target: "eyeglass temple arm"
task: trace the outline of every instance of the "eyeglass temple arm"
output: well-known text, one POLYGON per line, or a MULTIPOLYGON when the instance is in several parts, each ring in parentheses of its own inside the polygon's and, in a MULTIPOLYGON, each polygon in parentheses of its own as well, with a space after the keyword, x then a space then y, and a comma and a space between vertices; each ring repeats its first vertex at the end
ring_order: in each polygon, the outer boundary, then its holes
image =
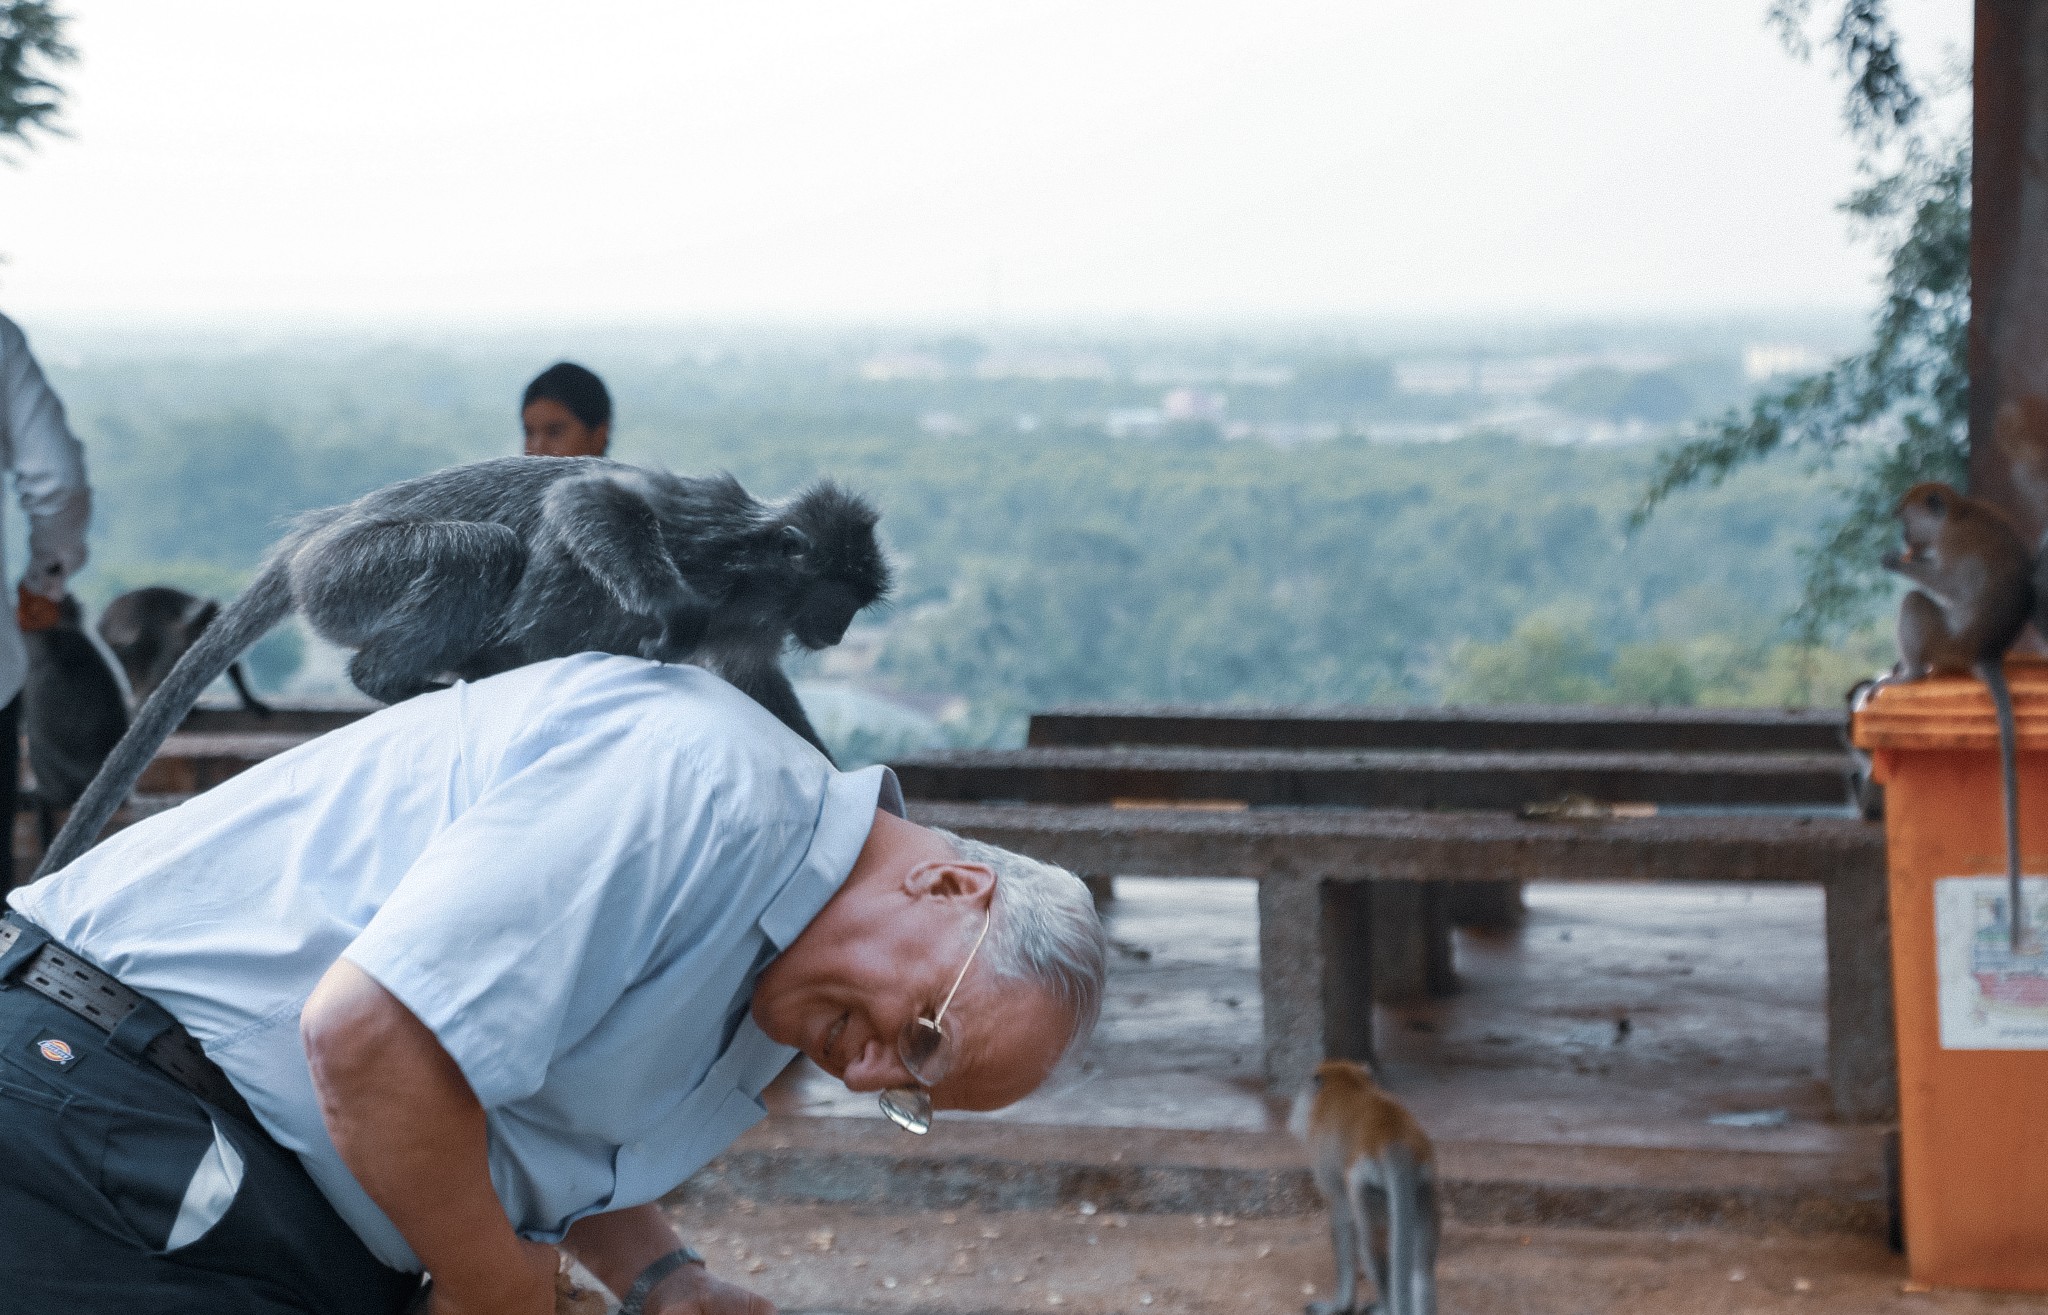
POLYGON ((993 906, 991 895, 991 906, 987 917, 975 943, 944 1000, 932 1021, 935 1027, 942 1022, 943 1017, 962 982, 992 924, 993 906))

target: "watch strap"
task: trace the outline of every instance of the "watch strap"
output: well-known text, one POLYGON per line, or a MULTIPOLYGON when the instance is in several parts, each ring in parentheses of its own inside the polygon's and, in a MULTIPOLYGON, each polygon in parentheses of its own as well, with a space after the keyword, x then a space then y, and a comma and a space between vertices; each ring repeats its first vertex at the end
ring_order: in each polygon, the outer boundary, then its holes
POLYGON ((619 1315, 643 1315, 644 1301, 657 1285, 684 1264, 704 1263, 703 1257, 688 1245, 682 1245, 647 1265, 624 1296, 619 1309, 619 1315))

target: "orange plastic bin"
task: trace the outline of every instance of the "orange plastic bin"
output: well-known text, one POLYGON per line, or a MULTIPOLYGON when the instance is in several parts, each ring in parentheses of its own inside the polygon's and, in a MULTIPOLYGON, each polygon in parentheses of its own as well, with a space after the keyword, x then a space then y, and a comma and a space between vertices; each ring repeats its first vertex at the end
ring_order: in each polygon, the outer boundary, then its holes
POLYGON ((1914 1278, 1933 1285, 2048 1292, 2048 951, 2048 879, 2033 875, 2048 868, 2048 665, 2015 662, 2008 665, 2018 726, 2024 912, 2033 949, 2016 957, 2010 951, 2007 928, 2004 830, 1996 720, 1987 690, 1976 679, 1943 677, 1884 689, 1853 721, 1853 741, 1873 754, 1873 777, 1884 785, 1900 1095, 1902 1201, 1909 1268, 1914 1278))

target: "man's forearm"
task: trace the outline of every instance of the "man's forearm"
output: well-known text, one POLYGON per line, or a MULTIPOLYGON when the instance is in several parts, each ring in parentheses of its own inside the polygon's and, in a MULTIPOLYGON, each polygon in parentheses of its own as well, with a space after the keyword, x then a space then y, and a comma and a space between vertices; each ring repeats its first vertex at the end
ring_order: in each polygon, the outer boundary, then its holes
POLYGON ((455 1062, 425 1026, 375 980, 346 960, 339 960, 322 979, 306 1003, 301 1026, 322 1115, 337 1150, 358 1182, 401 1232, 436 1281, 437 1289, 452 1294, 510 1292, 532 1282, 526 1271, 537 1264, 507 1218, 490 1182, 485 1114, 455 1062))
POLYGON ((589 1216, 572 1225, 562 1244, 614 1293, 622 1298, 651 1263, 681 1246, 686 1242, 656 1204, 647 1205, 589 1216))

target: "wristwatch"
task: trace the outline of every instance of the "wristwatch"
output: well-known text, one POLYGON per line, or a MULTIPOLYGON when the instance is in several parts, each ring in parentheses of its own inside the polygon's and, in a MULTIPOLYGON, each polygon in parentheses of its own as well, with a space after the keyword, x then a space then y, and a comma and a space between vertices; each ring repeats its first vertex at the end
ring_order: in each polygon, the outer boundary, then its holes
POLYGON ((643 1270, 621 1301, 618 1315, 643 1315, 643 1306, 647 1297, 658 1284, 675 1270, 686 1264, 704 1264, 703 1257, 688 1245, 681 1245, 674 1250, 654 1260, 643 1270))

